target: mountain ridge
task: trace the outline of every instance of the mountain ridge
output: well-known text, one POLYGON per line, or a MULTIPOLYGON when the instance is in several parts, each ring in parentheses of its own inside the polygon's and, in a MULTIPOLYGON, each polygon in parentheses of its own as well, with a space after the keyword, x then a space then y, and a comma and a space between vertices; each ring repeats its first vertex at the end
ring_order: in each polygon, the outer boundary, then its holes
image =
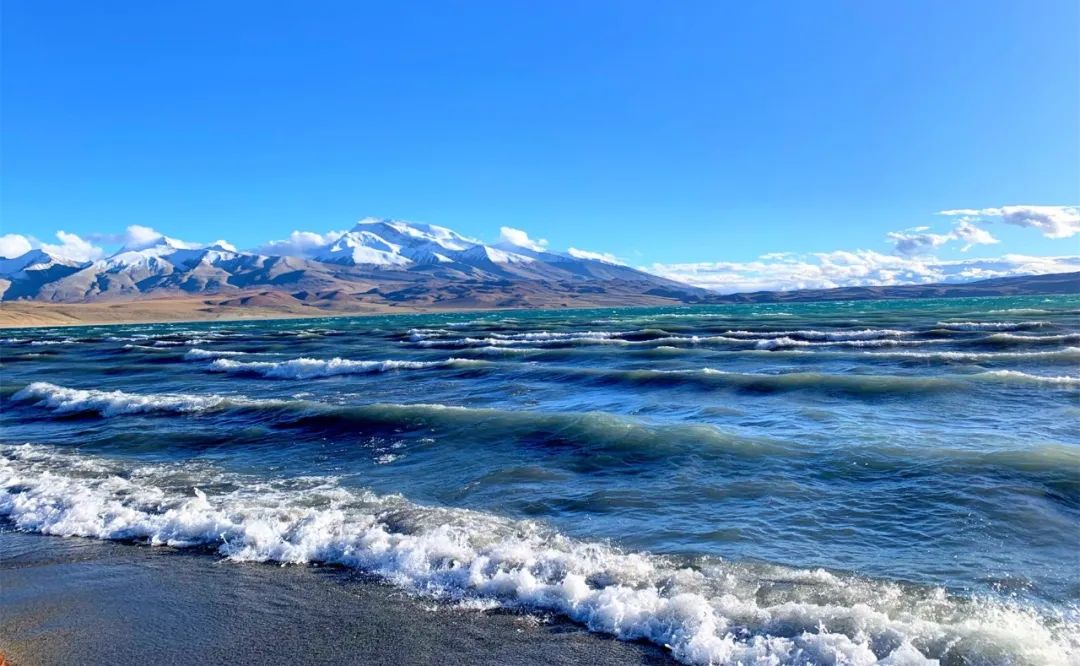
POLYGON ((622 298, 648 305, 658 300, 648 295, 667 294, 661 300, 692 300, 705 296, 705 290, 618 264, 504 243, 490 245, 440 226, 389 220, 363 219, 351 229, 306 250, 292 254, 266 254, 240 251, 222 242, 202 247, 162 236, 150 241, 124 247, 104 259, 76 263, 40 249, 0 263, 0 300, 30 300, 65 303, 189 295, 228 296, 254 289, 289 291, 303 301, 348 295, 357 299, 369 294, 393 303, 411 299, 423 304, 470 301, 468 291, 475 292, 468 305, 503 307, 548 304, 583 293, 611 290, 622 298))
POLYGON ((211 309, 248 307, 252 303, 282 311, 352 312, 373 308, 458 309, 673 305, 935 297, 1041 293, 1080 293, 1080 273, 1008 277, 962 283, 942 283, 720 294, 609 261, 549 250, 541 244, 503 241, 491 245, 437 225, 364 218, 347 231, 333 234, 310 246, 276 254, 241 251, 223 241, 201 246, 160 235, 125 245, 105 259, 78 262, 36 248, 19 257, 0 260, 0 299, 5 303, 28 301, 50 304, 107 303, 195 298, 211 309))

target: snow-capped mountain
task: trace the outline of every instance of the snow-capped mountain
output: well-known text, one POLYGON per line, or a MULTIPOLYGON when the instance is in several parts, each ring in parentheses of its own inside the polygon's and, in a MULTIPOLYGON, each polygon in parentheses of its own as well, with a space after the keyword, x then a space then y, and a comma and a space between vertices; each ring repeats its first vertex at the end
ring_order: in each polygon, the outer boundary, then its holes
POLYGON ((33 249, 18 257, 7 259, 0 259, 0 290, 3 300, 10 300, 18 298, 33 298, 44 286, 78 272, 87 266, 89 262, 82 262, 54 255, 42 249, 33 249))
POLYGON ((3 300, 28 299, 68 302, 89 300, 206 294, 234 294, 258 289, 289 293, 302 300, 341 298, 424 304, 452 302, 498 305, 576 302, 588 295, 619 294, 618 299, 646 303, 695 300, 701 290, 624 266, 550 251, 541 251, 504 242, 490 245, 440 226, 391 220, 363 219, 347 232, 333 235, 323 243, 292 255, 269 255, 239 251, 223 241, 205 247, 163 236, 126 248, 95 262, 69 262, 35 249, 19 258, 0 260, 3 300))
POLYGON ((321 261, 341 264, 396 267, 426 264, 448 264, 459 263, 471 266, 474 262, 519 263, 531 261, 529 257, 484 244, 480 241, 463 236, 445 227, 390 220, 364 219, 352 229, 325 246, 311 252, 311 258, 321 261))

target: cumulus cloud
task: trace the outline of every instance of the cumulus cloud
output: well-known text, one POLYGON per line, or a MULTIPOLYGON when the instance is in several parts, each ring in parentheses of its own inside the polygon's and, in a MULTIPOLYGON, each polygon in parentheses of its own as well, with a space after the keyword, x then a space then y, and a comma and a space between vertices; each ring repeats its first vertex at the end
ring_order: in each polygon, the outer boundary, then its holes
POLYGON ((0 237, 0 258, 12 258, 20 256, 31 250, 32 246, 30 239, 19 234, 5 234, 0 237))
POLYGON ((62 231, 56 231, 56 237, 60 242, 56 244, 42 243, 41 249, 52 255, 78 261, 93 261, 102 257, 104 253, 101 248, 75 234, 62 231))
POLYGON ((887 238, 894 243, 895 250, 904 255, 916 255, 929 253, 953 239, 952 234, 937 234, 919 231, 921 228, 897 232, 890 232, 886 234, 887 238))
POLYGON ((324 234, 306 231, 293 231, 287 239, 271 241, 255 249, 258 253, 266 255, 276 255, 306 257, 310 255, 315 249, 333 242, 340 238, 346 232, 342 231, 331 231, 324 234))
POLYGON ((122 238, 122 242, 125 248, 131 250, 136 250, 143 249, 155 245, 165 236, 149 226, 137 225, 131 225, 126 228, 126 232, 122 238))
POLYGON ((500 228, 500 240, 511 245, 539 252, 544 251, 548 244, 548 241, 544 239, 531 239, 525 231, 518 229, 504 226, 500 228))
POLYGON ((766 261, 778 261, 791 260, 796 256, 795 253, 789 252, 773 252, 760 255, 759 259, 766 261))
POLYGON ((746 262, 708 262, 673 264, 653 264, 642 269, 652 273, 723 293, 881 285, 918 284, 941 282, 959 282, 998 277, 1080 271, 1080 256, 1040 257, 1010 254, 994 258, 943 260, 930 256, 903 256, 879 253, 871 250, 857 250, 807 254, 779 261, 761 260, 746 262))
POLYGON ((235 245, 223 239, 219 239, 208 245, 207 247, 216 247, 232 252, 236 252, 238 251, 235 245))
POLYGON ((570 247, 567 252, 570 256, 581 259, 589 259, 617 265, 625 265, 625 262, 614 255, 610 253, 605 253, 589 251, 570 247))
POLYGON ((1015 205, 996 208, 970 209, 958 209, 939 211, 940 215, 960 217, 975 220, 990 219, 1013 225, 1038 229, 1046 238, 1059 239, 1068 238, 1080 233, 1080 207, 1057 205, 1015 205))
POLYGON ((973 224, 965 218, 961 218, 954 228, 952 234, 956 239, 965 243, 964 247, 960 248, 965 252, 975 245, 987 245, 1001 242, 989 232, 981 227, 977 226, 973 224))
POLYGON ((974 224, 966 217, 962 217, 955 225, 952 231, 941 234, 931 233, 928 227, 922 226, 898 232, 890 232, 885 235, 894 245, 895 250, 902 255, 909 256, 932 253, 935 249, 953 241, 959 241, 965 243, 961 249, 965 252, 975 245, 986 244, 994 244, 999 242, 993 235, 986 230, 974 224))

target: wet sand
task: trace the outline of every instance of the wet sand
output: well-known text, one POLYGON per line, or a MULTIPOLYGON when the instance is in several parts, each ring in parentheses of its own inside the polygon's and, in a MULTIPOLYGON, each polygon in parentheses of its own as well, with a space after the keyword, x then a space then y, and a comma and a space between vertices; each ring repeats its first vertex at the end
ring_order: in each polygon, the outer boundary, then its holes
POLYGON ((456 608, 413 597, 391 587, 347 571, 331 568, 228 563, 206 554, 126 544, 0 532, 0 649, 11 665, 58 664, 293 664, 673 664, 663 651, 650 645, 624 642, 591 633, 572 623, 501 611, 483 612, 456 608))

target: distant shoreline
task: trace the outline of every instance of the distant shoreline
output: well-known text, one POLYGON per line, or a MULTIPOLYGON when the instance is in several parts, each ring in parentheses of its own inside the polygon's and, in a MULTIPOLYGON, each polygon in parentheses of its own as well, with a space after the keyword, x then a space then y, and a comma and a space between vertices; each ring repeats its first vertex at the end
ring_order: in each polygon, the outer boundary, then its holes
POLYGON ((532 294, 533 301, 523 298, 501 305, 494 299, 471 295, 440 302, 374 302, 352 298, 320 307, 295 300, 283 292, 242 292, 226 294, 109 300, 70 303, 24 300, 0 302, 0 329, 74 326, 212 322, 407 314, 610 308, 689 307, 716 305, 773 305, 815 302, 878 300, 904 301, 937 298, 960 298, 1080 295, 1080 272, 990 279, 970 283, 850 287, 800 290, 787 292, 759 292, 716 295, 707 299, 682 301, 659 294, 640 293, 632 295, 601 292, 587 294, 532 294))
POLYGON ((208 305, 204 299, 149 299, 143 300, 88 303, 45 303, 29 301, 7 302, 0 305, 0 329, 121 325, 255 321, 279 319, 305 319, 396 314, 426 314, 444 312, 472 312, 511 309, 507 308, 430 308, 411 306, 386 306, 373 303, 369 309, 330 311, 317 311, 301 306, 297 310, 257 307, 208 305))

